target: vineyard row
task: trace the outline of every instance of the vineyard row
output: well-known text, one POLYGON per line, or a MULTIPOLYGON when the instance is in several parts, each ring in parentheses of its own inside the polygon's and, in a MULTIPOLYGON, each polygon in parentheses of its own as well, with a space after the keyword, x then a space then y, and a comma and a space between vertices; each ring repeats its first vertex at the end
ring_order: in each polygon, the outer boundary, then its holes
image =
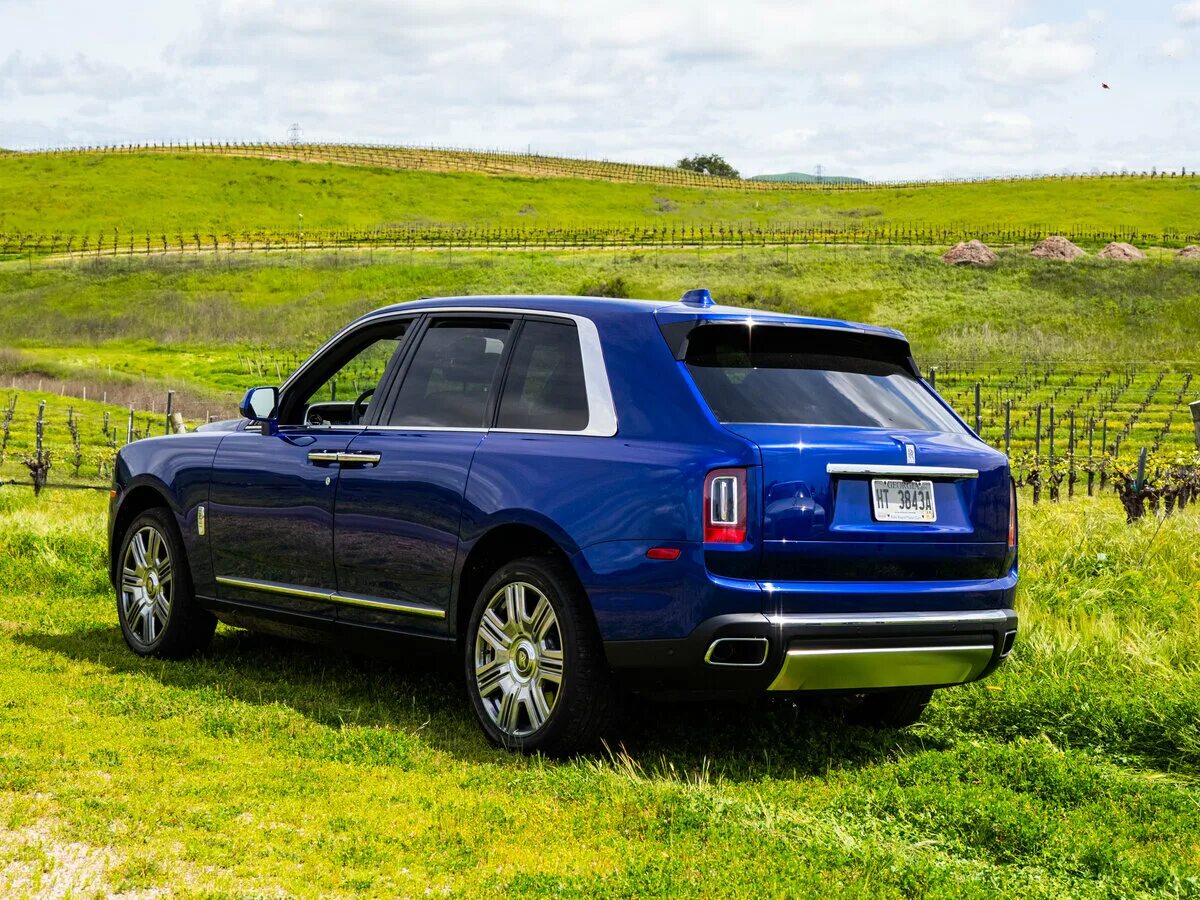
POLYGON ((1080 225, 1038 226, 896 224, 865 227, 859 224, 767 226, 716 223, 712 224, 646 226, 628 225, 550 228, 505 226, 483 227, 398 226, 372 229, 212 232, 128 232, 118 227, 96 234, 13 232, 0 233, 0 256, 104 256, 177 253, 276 251, 320 251, 357 248, 455 250, 537 250, 607 248, 732 248, 818 245, 945 246, 974 237, 995 246, 1030 245, 1050 235, 1062 235, 1078 243, 1099 245, 1118 240, 1144 247, 1178 248, 1200 243, 1200 230, 1168 229, 1152 232, 1130 227, 1100 228, 1080 225))
POLYGON ((651 183, 671 186, 765 192, 794 191, 858 191, 885 188, 915 188, 948 184, 1009 183, 1037 180, 1076 180, 1094 178, 1194 178, 1197 174, 1182 167, 1173 171, 1112 172, 1081 174, 1033 174, 1008 177, 916 180, 880 180, 857 182, 786 182, 750 180, 712 176, 673 167, 573 158, 510 151, 362 144, 201 142, 197 143, 163 143, 86 146, 28 151, 22 155, 188 153, 332 163, 360 166, 442 172, 470 172, 479 174, 574 178, 627 183, 651 183))

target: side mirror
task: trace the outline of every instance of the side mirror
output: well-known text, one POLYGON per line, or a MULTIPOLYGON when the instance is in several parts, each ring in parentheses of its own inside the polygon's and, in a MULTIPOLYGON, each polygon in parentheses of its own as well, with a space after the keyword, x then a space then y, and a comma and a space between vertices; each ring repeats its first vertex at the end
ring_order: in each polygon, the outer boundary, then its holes
POLYGON ((275 418, 278 406, 279 390, 274 387, 256 387, 247 391, 239 406, 239 410, 242 416, 254 423, 261 423, 264 427, 264 434, 273 433, 277 425, 275 418))

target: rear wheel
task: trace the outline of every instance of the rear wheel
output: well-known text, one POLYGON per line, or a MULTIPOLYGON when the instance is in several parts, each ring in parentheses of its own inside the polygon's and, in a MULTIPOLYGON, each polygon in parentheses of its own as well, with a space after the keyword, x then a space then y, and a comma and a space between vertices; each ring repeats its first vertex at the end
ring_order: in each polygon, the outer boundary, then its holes
POLYGON ((215 629, 217 619, 196 604, 185 552, 177 527, 169 511, 155 507, 138 515, 128 527, 120 548, 117 595, 117 611, 122 632, 128 647, 139 655, 178 659, 190 656, 208 646, 215 629))
POLYGON ((487 582, 476 601, 464 641, 465 675, 472 706, 487 737, 496 745, 526 753, 539 752, 554 756, 567 755, 595 747, 614 717, 615 695, 600 639, 583 595, 566 565, 550 557, 529 557, 505 565, 487 582))
POLYGON ((865 695, 849 712, 848 719, 856 724, 879 728, 905 728, 915 723, 920 719, 932 696, 933 688, 913 687, 877 692, 865 695))

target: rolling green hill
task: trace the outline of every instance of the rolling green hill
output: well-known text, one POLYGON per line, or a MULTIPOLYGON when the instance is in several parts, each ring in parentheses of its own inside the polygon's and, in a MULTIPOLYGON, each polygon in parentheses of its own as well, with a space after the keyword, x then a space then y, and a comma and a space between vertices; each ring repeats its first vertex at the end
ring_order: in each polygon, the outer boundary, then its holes
POLYGON ((231 231, 254 228, 295 231, 303 220, 304 229, 367 229, 393 226, 458 224, 546 228, 630 224, 724 224, 887 223, 1131 227, 1153 233, 1167 228, 1200 229, 1200 178, 1107 178, 955 184, 898 188, 763 190, 689 187, 642 183, 613 183, 594 179, 524 177, 463 172, 429 172, 378 167, 191 154, 17 154, 0 157, 0 232, 88 234, 231 231))

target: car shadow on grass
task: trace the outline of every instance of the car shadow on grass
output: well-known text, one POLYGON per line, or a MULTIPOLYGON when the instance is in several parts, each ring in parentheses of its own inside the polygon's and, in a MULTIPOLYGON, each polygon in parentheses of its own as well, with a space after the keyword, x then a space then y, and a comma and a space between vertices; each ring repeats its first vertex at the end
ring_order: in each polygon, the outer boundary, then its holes
MULTIPOLYGON (((184 662, 140 658, 127 650, 118 628, 114 627, 63 633, 23 633, 12 636, 17 643, 104 668, 113 674, 140 676, 194 695, 192 711, 209 734, 233 733, 236 723, 213 696, 254 707, 285 707, 334 732, 349 727, 390 730, 416 736, 421 743, 467 761, 504 765, 519 764, 515 757, 489 746, 473 719, 453 654, 430 649, 417 642, 396 642, 397 648, 386 656, 347 651, 331 645, 303 643, 235 629, 220 629, 207 653, 184 662)), ((625 699, 615 740, 591 756, 600 760, 613 756, 651 773, 668 769, 681 778, 704 772, 733 780, 751 780, 771 776, 819 775, 834 769, 863 767, 950 744, 917 729, 874 731, 846 723, 835 704, 814 700, 803 702, 771 698, 731 700, 664 701, 632 696, 625 699)))

